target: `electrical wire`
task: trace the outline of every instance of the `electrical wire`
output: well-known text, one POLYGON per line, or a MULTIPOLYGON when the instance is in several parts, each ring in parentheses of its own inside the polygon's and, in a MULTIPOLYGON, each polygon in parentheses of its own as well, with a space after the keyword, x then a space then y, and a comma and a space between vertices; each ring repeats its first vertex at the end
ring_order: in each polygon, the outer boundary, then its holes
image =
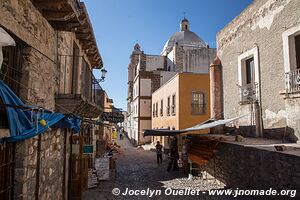
MULTIPOLYGON (((21 86, 25 87, 23 88, 30 90, 28 91, 33 91, 31 90, 36 91, 32 88, 28 87, 17 80, 9 76, 6 76, 6 77, 15 82, 21 86)), ((71 112, 66 109, 60 105, 56 103, 55 104, 55 105, 65 111, 66 113, 71 114, 76 116, 77 114, 71 112)), ((36 98, 38 98, 35 94, 29 93, 36 98)), ((39 107, 45 110, 49 110, 42 107, 39 107)), ((25 100, 26 103, 30 103, 30 102, 25 100)), ((5 75, 1 72, 0 70, 0 74, 5 75)))

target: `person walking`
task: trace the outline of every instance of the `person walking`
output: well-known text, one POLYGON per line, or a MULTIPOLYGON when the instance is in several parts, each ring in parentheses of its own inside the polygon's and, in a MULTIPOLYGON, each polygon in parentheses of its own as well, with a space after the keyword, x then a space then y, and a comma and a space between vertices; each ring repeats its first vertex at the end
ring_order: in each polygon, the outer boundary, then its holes
POLYGON ((158 166, 160 164, 162 164, 162 146, 158 140, 157 143, 155 147, 156 147, 157 161, 158 166))
POLYGON ((171 152, 169 154, 169 162, 168 164, 167 171, 170 171, 172 169, 173 171, 177 171, 178 169, 178 159, 179 157, 177 144, 177 140, 176 136, 172 136, 174 137, 171 137, 171 152))

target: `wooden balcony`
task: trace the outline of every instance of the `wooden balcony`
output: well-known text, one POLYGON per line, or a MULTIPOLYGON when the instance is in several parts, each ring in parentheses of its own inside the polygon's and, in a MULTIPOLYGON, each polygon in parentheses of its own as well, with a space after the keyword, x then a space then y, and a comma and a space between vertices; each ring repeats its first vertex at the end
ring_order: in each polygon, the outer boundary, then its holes
POLYGON ((85 61, 83 57, 79 56, 68 56, 60 55, 59 58, 59 82, 58 91, 56 97, 57 111, 66 114, 74 114, 78 115, 82 117, 90 118, 94 118, 98 117, 103 110, 104 100, 104 92, 94 76, 90 68, 85 61))
POLYGON ((286 94, 300 93, 300 69, 296 69, 296 70, 291 71, 285 74, 285 84, 286 94))

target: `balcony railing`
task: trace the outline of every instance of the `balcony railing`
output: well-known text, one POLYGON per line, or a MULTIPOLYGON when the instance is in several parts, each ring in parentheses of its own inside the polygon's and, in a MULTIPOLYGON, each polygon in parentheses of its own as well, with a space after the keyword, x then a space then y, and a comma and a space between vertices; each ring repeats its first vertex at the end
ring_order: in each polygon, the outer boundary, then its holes
MULTIPOLYGON (((71 108, 70 112, 74 112, 81 103, 80 102, 81 100, 95 109, 90 108, 96 113, 103 107, 104 103, 104 98, 102 94, 103 90, 93 74, 92 70, 88 64, 82 56, 64 55, 59 55, 58 69, 59 73, 58 90, 56 97, 59 99, 73 99, 78 102, 60 101, 60 104, 75 105, 71 108)), ((84 114, 90 113, 89 108, 86 108, 86 113, 84 114)))
POLYGON ((286 90, 286 93, 296 93, 300 92, 300 69, 296 69, 298 70, 291 71, 286 73, 285 76, 285 80, 286 84, 285 86, 286 90))
POLYGON ((247 104, 252 103, 258 101, 258 83, 252 82, 254 83, 245 84, 247 85, 238 86, 239 88, 239 95, 240 99, 239 103, 242 104, 247 104))

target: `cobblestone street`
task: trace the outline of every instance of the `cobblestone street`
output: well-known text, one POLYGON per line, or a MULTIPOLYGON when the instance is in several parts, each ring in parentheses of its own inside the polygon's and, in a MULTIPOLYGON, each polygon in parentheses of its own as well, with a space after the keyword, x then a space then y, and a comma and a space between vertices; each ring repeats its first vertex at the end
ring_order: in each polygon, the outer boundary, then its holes
MULTIPOLYGON (((156 162, 156 156, 154 152, 150 151, 146 151, 142 149, 138 149, 131 144, 126 137, 124 140, 117 141, 121 148, 122 153, 118 157, 116 162, 117 168, 116 177, 115 181, 102 181, 97 188, 86 191, 83 195, 83 199, 87 200, 106 199, 172 199, 176 198, 185 199, 199 199, 199 196, 181 196, 165 195, 164 192, 166 188, 179 189, 187 188, 200 189, 201 199, 230 199, 233 197, 219 196, 208 196, 201 192, 209 189, 223 188, 223 185, 219 184, 214 180, 204 181, 200 179, 188 180, 184 174, 177 171, 166 172, 167 164, 167 156, 163 157, 163 165, 158 166, 156 162), (121 195, 126 191, 126 187, 130 190, 147 190, 147 188, 154 190, 161 190, 161 195, 154 195, 151 198, 147 195, 134 196, 130 195, 121 195), (121 194, 117 196, 112 194, 112 188, 116 188, 120 189, 121 194)), ((244 197, 242 198, 234 198, 237 199, 248 199, 244 197)))

